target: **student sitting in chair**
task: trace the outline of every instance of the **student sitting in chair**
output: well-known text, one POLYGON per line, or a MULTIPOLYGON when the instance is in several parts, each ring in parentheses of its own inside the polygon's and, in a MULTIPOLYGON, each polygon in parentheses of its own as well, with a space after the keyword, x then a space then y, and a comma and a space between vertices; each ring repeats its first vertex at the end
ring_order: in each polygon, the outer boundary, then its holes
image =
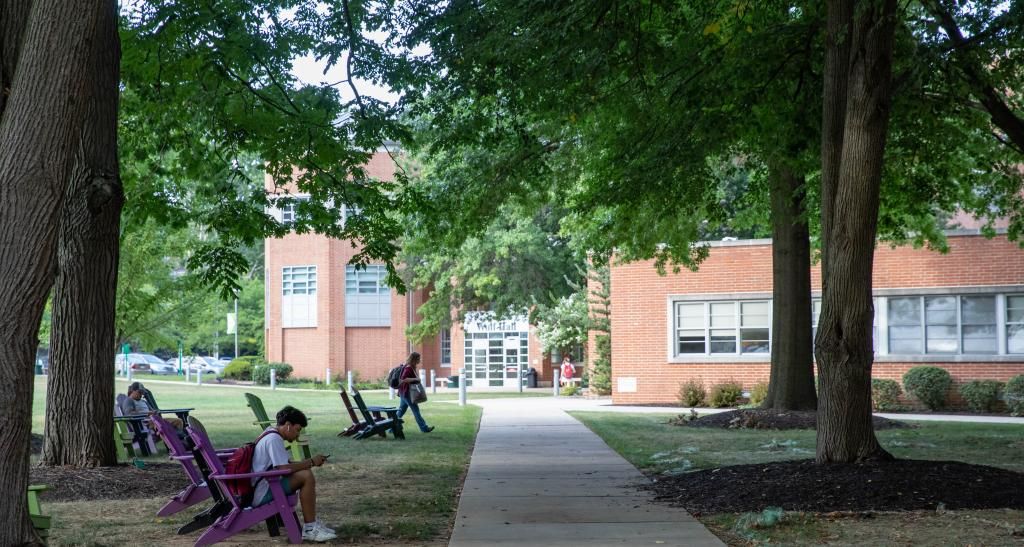
MULTIPOLYGON (((307 460, 296 462, 289 462, 289 452, 285 446, 285 441, 295 441, 307 424, 307 418, 302 412, 290 406, 286 406, 276 414, 276 425, 269 426, 260 437, 255 447, 252 462, 252 471, 264 471, 272 469, 285 469, 292 472, 281 480, 282 486, 288 496, 298 490, 304 520, 303 539, 316 542, 328 541, 337 537, 335 531, 322 524, 316 517, 316 484, 312 469, 323 465, 328 456, 318 454, 307 460)), ((253 506, 257 507, 270 502, 272 497, 267 481, 255 479, 254 484, 253 506)))
MULTIPOLYGON (((153 414, 156 410, 150 408, 147 402, 144 398, 144 386, 139 382, 132 382, 128 388, 128 397, 123 400, 121 407, 122 414, 125 416, 148 415, 153 414)), ((166 416, 165 420, 176 428, 179 432, 183 430, 183 424, 180 419, 166 416)))

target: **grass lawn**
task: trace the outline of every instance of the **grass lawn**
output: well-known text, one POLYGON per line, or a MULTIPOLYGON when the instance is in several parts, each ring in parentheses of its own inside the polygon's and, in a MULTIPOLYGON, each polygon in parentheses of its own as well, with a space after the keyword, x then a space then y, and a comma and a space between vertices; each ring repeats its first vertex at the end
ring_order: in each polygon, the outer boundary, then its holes
MULTIPOLYGON (((1004 510, 927 512, 926 511, 848 515, 804 513, 788 513, 779 526, 761 529, 743 525, 751 517, 738 514, 701 515, 700 520, 730 545, 1021 545, 1024 539, 1012 532, 1024 533, 1024 511, 1004 510)), ((798 430, 784 431, 732 430, 678 427, 666 424, 673 414, 633 414, 586 412, 572 414, 639 469, 652 476, 732 465, 813 458, 816 432, 798 430)), ((1024 472, 1024 425, 916 422, 914 429, 878 431, 878 437, 883 446, 897 457, 930 460, 957 460, 1024 472)))
MULTIPOLYGON (((406 441, 376 438, 360 441, 335 436, 351 423, 336 391, 277 391, 261 390, 257 392, 271 415, 287 403, 304 411, 311 420, 307 431, 314 453, 332 454, 328 464, 316 470, 319 513, 324 522, 338 531, 338 543, 374 544, 378 543, 426 545, 446 544, 452 519, 457 506, 456 496, 469 460, 481 413, 479 407, 426 403, 422 407, 426 420, 438 429, 427 435, 418 432, 409 415, 406 441)), ((197 535, 176 536, 174 531, 205 505, 165 519, 155 518, 155 512, 167 500, 163 498, 117 501, 47 502, 44 497, 44 511, 55 516, 50 545, 139 545, 142 537, 150 545, 191 545, 197 535)), ((162 408, 195 407, 194 414, 203 421, 216 447, 235 446, 254 439, 259 433, 243 395, 246 390, 205 384, 201 389, 183 384, 154 384, 150 386, 162 408)), ((33 413, 33 433, 42 434, 45 402, 45 377, 37 377, 33 413)), ((242 544, 272 544, 261 526, 238 538, 242 544)), ((368 404, 387 404, 387 394, 367 393, 368 404)), ((123 392, 127 382, 117 381, 116 391, 123 392)), ((148 458, 153 461, 167 461, 165 455, 148 458)))

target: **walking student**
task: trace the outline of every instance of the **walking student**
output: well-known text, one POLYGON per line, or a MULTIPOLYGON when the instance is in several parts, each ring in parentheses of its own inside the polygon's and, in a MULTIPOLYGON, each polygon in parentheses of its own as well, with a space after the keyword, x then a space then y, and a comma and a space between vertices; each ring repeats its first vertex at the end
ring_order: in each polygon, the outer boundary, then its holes
POLYGON ((400 418, 406 413, 407 409, 411 409, 414 417, 419 428, 423 433, 428 433, 434 430, 434 426, 428 426, 421 414, 418 404, 410 395, 410 385, 420 383, 416 368, 420 362, 421 357, 418 352, 412 352, 408 357, 403 368, 400 377, 398 391, 401 401, 399 406, 398 417, 400 418))

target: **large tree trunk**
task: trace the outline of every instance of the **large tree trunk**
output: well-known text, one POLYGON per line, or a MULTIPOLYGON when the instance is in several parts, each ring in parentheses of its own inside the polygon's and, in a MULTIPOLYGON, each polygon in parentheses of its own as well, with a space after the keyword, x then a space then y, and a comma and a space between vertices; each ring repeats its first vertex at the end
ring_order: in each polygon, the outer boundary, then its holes
POLYGON ((815 410, 817 403, 814 381, 812 340, 809 231, 805 216, 804 177, 787 167, 773 166, 771 176, 772 253, 773 265, 773 308, 770 379, 768 393, 762 408, 781 410, 815 410))
POLYGON ((823 301, 815 346, 820 379, 816 458, 819 463, 892 458, 879 444, 872 428, 871 402, 872 334, 873 307, 871 285, 881 178, 891 99, 891 69, 895 23, 895 0, 831 0, 828 4, 828 50, 825 69, 826 95, 824 106, 822 231, 823 235, 823 301), (843 115, 840 159, 836 165, 835 124, 843 115), (842 101, 828 95, 837 93, 846 95, 844 113, 835 110, 842 101), (836 71, 847 72, 844 90, 836 71))
POLYGON ((85 87, 90 76, 86 66, 101 7, 111 4, 100 0, 38 0, 25 12, 27 1, 15 9, 16 2, 4 1, 0 28, 5 78, 2 93, 6 95, 0 126, 0 310, 5 310, 0 319, 0 386, 0 489, 0 545, 41 544, 28 517, 26 500, 33 387, 32 374, 39 324, 53 276, 52 270, 60 209, 82 128, 84 110, 89 101, 85 87), (8 16, 28 13, 27 20, 8 16))
POLYGON ((118 174, 117 124, 120 51, 115 7, 112 3, 97 30, 96 47, 92 53, 89 87, 91 98, 73 172, 69 181, 59 228, 50 349, 51 360, 46 409, 46 432, 42 461, 43 465, 89 467, 117 464, 112 422, 114 391, 113 359, 115 354, 114 322, 119 243, 119 220, 124 198, 118 174))

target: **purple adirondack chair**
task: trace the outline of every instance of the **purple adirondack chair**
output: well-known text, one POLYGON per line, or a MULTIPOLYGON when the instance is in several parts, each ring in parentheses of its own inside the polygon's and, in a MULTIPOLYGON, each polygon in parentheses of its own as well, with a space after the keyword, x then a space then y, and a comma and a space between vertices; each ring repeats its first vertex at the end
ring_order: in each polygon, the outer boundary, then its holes
POLYGON ((189 426, 186 430, 212 472, 210 479, 232 506, 229 513, 222 516, 199 537, 195 543, 196 547, 215 544, 266 520, 278 517, 283 522, 290 543, 297 544, 302 543, 301 527, 294 509, 297 502, 297 495, 285 495, 280 478, 291 473, 287 470, 273 470, 240 474, 226 474, 223 463, 212 445, 201 424, 194 416, 189 416, 189 426), (267 481, 272 497, 272 501, 258 507, 243 507, 238 499, 231 494, 226 485, 227 480, 262 477, 267 481))
MULTIPOLYGON (((169 501, 157 512, 157 516, 162 517, 171 515, 210 498, 210 492, 206 481, 194 461, 194 456, 184 445, 175 428, 158 414, 153 414, 150 419, 153 430, 159 435, 168 449, 171 459, 179 462, 191 482, 188 486, 169 501)), ((227 459, 235 449, 229 448, 217 450, 218 458, 227 459)))

